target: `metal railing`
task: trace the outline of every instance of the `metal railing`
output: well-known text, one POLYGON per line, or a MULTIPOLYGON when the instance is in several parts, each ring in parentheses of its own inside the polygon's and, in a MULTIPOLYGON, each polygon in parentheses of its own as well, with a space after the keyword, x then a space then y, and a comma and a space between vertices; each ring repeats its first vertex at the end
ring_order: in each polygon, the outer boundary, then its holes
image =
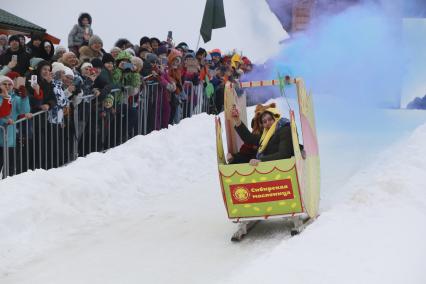
MULTIPOLYGON (((78 103, 71 103, 64 110, 64 120, 57 125, 48 121, 48 111, 41 111, 33 114, 31 118, 23 118, 18 120, 12 125, 0 125, 0 134, 3 138, 4 144, 1 149, 0 160, 1 177, 4 178, 39 168, 46 169, 60 167, 92 152, 104 152, 125 142, 136 135, 146 135, 152 131, 164 128, 173 123, 170 93, 166 92, 159 83, 143 84, 140 88, 125 87, 121 89, 113 89, 110 93, 114 99, 113 105, 106 105, 104 100, 94 95, 80 97, 78 103), (15 143, 9 142, 10 130, 15 137, 15 143)), ((204 95, 203 83, 196 85, 185 81, 183 91, 185 95, 180 105, 175 107, 181 107, 182 111, 178 121, 196 114, 209 111, 209 101, 204 95)))

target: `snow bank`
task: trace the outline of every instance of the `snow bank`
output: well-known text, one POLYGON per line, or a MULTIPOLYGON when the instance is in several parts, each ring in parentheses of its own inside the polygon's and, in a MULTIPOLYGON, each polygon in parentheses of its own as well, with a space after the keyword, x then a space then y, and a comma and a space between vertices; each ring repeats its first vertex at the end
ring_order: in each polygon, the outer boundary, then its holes
POLYGON ((167 194, 172 191, 184 191, 197 179, 213 185, 219 195, 219 184, 217 180, 214 132, 214 117, 202 114, 193 119, 185 119, 178 125, 144 136, 136 137, 125 144, 109 151, 105 154, 94 153, 73 163, 66 167, 47 171, 39 170, 6 179, 0 182, 0 275, 16 271, 19 265, 28 262, 46 251, 60 245, 75 234, 84 232, 105 224, 113 218, 117 219, 143 212, 144 204, 150 200, 167 194))
POLYGON ((416 130, 408 139, 394 146, 382 153, 375 163, 356 174, 341 190, 342 202, 323 212, 317 221, 306 229, 301 235, 284 241, 271 252, 262 256, 234 273, 235 277, 225 283, 276 283, 277 279, 289 283, 426 283, 426 275, 424 271, 424 259, 426 252, 426 245, 424 241, 426 234, 425 222, 426 218, 426 181, 424 177, 426 170, 426 148, 424 144, 426 137, 426 124, 416 130))

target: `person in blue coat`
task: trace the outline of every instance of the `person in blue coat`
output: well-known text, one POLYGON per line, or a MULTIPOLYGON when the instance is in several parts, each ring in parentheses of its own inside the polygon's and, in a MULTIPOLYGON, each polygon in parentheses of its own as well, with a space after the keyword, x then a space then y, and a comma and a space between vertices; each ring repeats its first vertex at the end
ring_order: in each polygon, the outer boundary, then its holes
POLYGON ((9 152, 9 173, 14 173, 14 155, 16 154, 14 150, 16 146, 16 127, 15 122, 18 118, 19 115, 24 115, 28 118, 31 118, 29 99, 24 95, 17 95, 14 91, 14 84, 13 80, 6 76, 0 76, 0 105, 6 104, 10 104, 11 106, 10 112, 0 118, 0 166, 3 170, 3 176, 9 175, 3 169, 6 153, 9 152))

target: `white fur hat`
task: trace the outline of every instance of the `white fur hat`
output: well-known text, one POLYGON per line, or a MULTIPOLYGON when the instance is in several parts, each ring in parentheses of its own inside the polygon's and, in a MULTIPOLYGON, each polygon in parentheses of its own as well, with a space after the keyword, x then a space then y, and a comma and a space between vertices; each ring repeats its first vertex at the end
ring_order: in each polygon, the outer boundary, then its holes
POLYGON ((64 69, 65 75, 66 76, 70 76, 74 77, 74 73, 71 68, 70 68, 66 66, 65 67, 65 71, 64 69))
POLYGON ((57 62, 53 62, 55 63, 52 63, 52 73, 55 74, 60 71, 66 72, 65 71, 65 65, 61 63, 57 62))

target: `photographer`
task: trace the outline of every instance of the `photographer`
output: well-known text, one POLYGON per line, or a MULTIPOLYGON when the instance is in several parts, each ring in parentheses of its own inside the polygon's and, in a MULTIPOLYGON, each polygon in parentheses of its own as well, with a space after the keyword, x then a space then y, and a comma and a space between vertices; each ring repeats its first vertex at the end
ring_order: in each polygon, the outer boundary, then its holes
POLYGON ((18 151, 14 151, 16 146, 16 126, 14 123, 18 118, 19 115, 24 115, 29 118, 31 117, 30 108, 28 97, 25 96, 25 92, 19 95, 14 91, 14 88, 19 89, 23 83, 23 80, 19 80, 19 85, 14 86, 14 81, 6 76, 0 76, 0 109, 2 113, 0 115, 0 126, 5 127, 0 129, 0 168, 3 168, 4 155, 3 157, 4 147, 6 147, 9 155, 9 173, 4 172, 5 175, 12 175, 16 173, 15 168, 15 161, 21 160, 15 155, 19 155, 18 151), (4 141, 4 136, 3 129, 7 129, 6 141, 4 141), (4 109, 5 104, 9 109, 4 109))
MULTIPOLYGON (((117 129, 117 133, 121 133, 126 136, 126 131, 123 131, 123 129, 127 130, 129 125, 125 125, 125 123, 129 114, 129 98, 134 94, 135 90, 139 90, 141 82, 140 74, 138 72, 138 67, 131 62, 132 56, 129 52, 125 51, 121 51, 117 56, 116 61, 116 65, 112 72, 113 78, 113 83, 121 90, 115 93, 114 101, 114 105, 116 109, 116 117, 120 119, 116 124, 117 129)), ((117 141, 122 141, 124 137, 116 137, 117 141)))
POLYGON ((8 65, 11 61, 15 61, 16 65, 11 70, 17 72, 22 76, 24 75, 30 65, 29 59, 29 55, 26 53, 25 48, 20 45, 19 37, 16 35, 11 35, 8 42, 9 43, 9 47, 4 54, 0 55, 0 66, 4 66, 8 65))
POLYGON ((27 80, 26 84, 27 90, 29 94, 31 107, 33 113, 43 110, 47 111, 48 110, 56 105, 56 99, 53 92, 52 77, 51 70, 51 66, 49 62, 43 60, 37 65, 37 69, 31 73, 29 77, 34 77, 34 80, 27 80))

